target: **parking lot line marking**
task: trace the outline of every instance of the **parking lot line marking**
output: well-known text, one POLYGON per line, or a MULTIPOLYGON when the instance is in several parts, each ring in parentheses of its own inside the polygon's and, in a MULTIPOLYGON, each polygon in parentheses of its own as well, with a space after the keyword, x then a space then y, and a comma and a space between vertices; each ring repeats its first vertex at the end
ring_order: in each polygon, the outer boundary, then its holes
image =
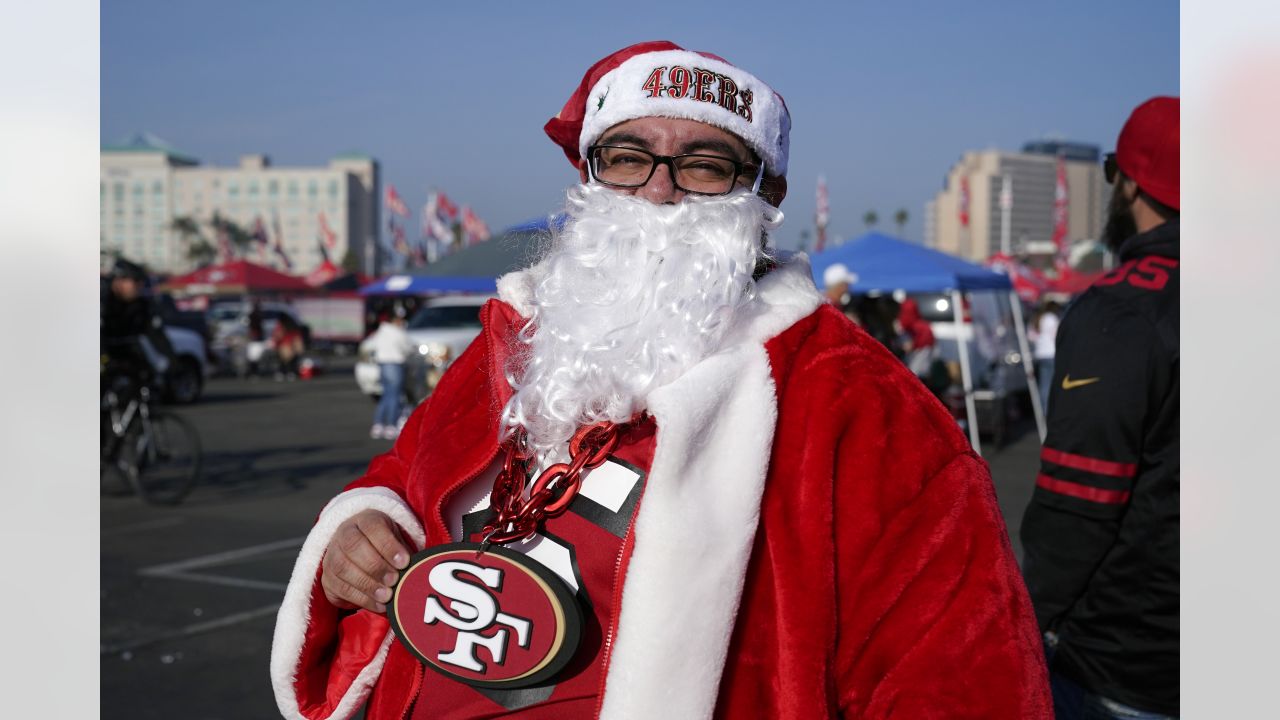
POLYGON ((186 637, 243 623, 277 613, 281 603, 269 605, 182 627, 177 630, 112 645, 100 646, 100 655, 108 655, 133 650, 160 642, 186 637))
POLYGON ((186 520, 181 517, 175 516, 144 521, 122 526, 104 529, 101 531, 101 535, 115 535, 161 528, 182 524, 186 520))
POLYGON ((192 569, 215 566, 280 550, 298 548, 304 543, 305 537, 291 539, 262 544, 225 552, 210 554, 176 562, 152 566, 138 570, 139 574, 148 576, 165 575, 192 569))
POLYGON ((230 587, 284 592, 287 588, 287 583, 256 580, 221 575, 185 572, 172 572, 160 574, 151 574, 150 577, 160 577, 166 579, 173 579, 186 580, 230 587))

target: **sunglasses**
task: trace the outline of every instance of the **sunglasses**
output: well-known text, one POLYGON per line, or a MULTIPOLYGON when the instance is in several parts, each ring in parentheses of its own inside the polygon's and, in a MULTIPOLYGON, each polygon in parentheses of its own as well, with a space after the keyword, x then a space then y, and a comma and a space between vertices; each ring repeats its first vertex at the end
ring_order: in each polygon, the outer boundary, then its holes
POLYGON ((1103 166, 1105 179, 1108 184, 1114 184, 1116 178, 1119 173, 1119 168, 1116 159, 1116 153, 1107 153, 1104 158, 1103 166))

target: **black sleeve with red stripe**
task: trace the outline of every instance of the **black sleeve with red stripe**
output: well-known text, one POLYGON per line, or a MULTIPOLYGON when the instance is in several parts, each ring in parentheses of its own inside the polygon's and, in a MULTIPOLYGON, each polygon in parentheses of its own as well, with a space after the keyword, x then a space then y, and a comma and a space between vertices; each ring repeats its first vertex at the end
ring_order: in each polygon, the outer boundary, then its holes
POLYGON ((1069 311, 1058 332, 1053 384, 1049 404, 1048 431, 1032 500, 1023 518, 1021 531, 1024 553, 1023 570, 1042 630, 1050 628, 1088 588, 1089 580, 1115 542, 1135 489, 1145 420, 1150 410, 1148 387, 1152 362, 1152 328, 1143 318, 1101 298, 1086 296, 1069 311))

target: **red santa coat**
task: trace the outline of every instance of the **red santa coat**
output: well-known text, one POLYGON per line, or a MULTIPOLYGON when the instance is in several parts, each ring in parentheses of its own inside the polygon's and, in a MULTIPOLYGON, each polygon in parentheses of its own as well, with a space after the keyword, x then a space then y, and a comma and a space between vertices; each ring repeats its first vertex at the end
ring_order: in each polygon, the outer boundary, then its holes
MULTIPOLYGON (((619 619, 606 664, 598 718, 619 718, 1049 718, 1052 714, 1039 634, 983 461, 974 454, 947 412, 895 358, 833 308, 822 303, 803 259, 781 266, 760 280, 755 301, 725 347, 646 400, 659 429, 654 459, 632 532, 632 556, 615 605, 619 619)), ((392 636, 386 617, 364 611, 343 614, 327 603, 318 582, 320 558, 337 525, 363 508, 380 508, 398 522, 419 548, 451 541, 441 512, 451 495, 485 470, 496 457, 498 412, 509 396, 502 369, 511 335, 528 311, 531 278, 522 272, 499 281, 502 300, 485 306, 483 333, 453 365, 429 401, 415 412, 392 450, 373 461, 365 475, 325 507, 300 553, 277 623, 270 669, 278 704, 286 718, 346 718, 368 699, 367 719, 402 718, 421 688, 424 669, 392 636)))

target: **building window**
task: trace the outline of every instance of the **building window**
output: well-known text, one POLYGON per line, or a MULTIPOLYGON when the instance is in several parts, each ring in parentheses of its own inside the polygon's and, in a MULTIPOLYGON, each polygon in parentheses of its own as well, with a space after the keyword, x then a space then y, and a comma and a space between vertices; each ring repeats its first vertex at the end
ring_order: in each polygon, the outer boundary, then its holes
POLYGON ((152 189, 153 194, 157 194, 158 195, 164 193, 164 185, 162 181, 158 180, 153 182, 152 189))
POLYGON ((238 182, 232 181, 227 184, 227 193, 228 197, 239 197, 239 186, 238 182))
POLYGON ((288 183, 288 197, 292 198, 296 198, 298 195, 298 184, 296 180, 290 180, 288 183))
POLYGON ((339 188, 337 180, 330 180, 328 184, 328 193, 331 198, 337 198, 339 188))
POLYGON ((259 185, 257 181, 251 181, 248 187, 248 193, 249 197, 254 198, 258 197, 259 191, 259 185))
POLYGON ((315 198, 318 193, 318 184, 315 180, 311 180, 308 184, 308 196, 311 198, 315 198))
POLYGON ((113 194, 117 201, 123 201, 125 191, 123 182, 116 182, 113 186, 113 194))
POLYGON ((268 195, 273 198, 278 195, 279 185, 278 181, 273 179, 268 182, 267 189, 268 195))
POLYGON ((135 196, 141 196, 144 192, 144 188, 142 182, 135 182, 132 187, 132 194, 135 196))

